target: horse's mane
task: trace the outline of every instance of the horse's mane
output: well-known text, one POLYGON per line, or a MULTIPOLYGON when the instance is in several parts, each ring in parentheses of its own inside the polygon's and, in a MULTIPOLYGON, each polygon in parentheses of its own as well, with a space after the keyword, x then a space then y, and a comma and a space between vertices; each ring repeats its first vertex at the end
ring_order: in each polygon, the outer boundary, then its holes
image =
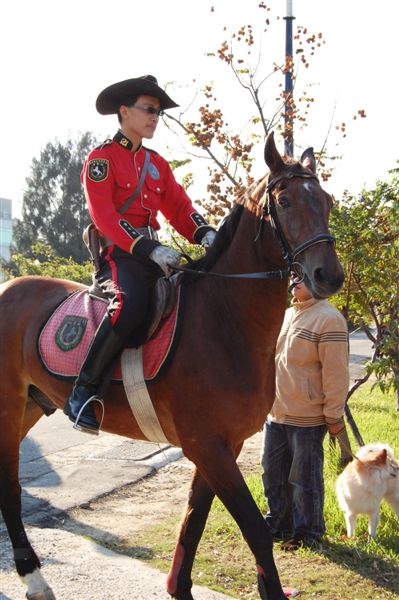
MULTIPOLYGON (((245 208, 246 208, 260 216, 261 214, 261 209, 263 205, 261 201, 266 189, 267 176, 254 183, 240 193, 235 202, 230 212, 224 220, 217 233, 213 243, 204 256, 190 262, 189 268, 198 271, 209 271, 215 264, 221 255, 229 246, 235 234, 245 208)), ((185 281, 196 277, 193 274, 185 273, 184 278, 185 281)))

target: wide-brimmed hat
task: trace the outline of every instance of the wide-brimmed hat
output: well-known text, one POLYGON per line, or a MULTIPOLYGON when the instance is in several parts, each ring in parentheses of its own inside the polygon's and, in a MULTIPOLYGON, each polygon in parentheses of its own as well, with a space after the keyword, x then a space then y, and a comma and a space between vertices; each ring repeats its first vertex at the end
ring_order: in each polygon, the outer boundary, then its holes
POLYGON ((160 103, 160 108, 164 110, 169 108, 173 108, 178 106, 166 93, 163 89, 158 86, 157 79, 151 75, 146 75, 140 77, 126 80, 113 84, 104 89, 99 95, 96 101, 96 108, 99 113, 103 115, 115 114, 118 113, 119 108, 124 101, 130 98, 145 95, 156 97, 160 103))

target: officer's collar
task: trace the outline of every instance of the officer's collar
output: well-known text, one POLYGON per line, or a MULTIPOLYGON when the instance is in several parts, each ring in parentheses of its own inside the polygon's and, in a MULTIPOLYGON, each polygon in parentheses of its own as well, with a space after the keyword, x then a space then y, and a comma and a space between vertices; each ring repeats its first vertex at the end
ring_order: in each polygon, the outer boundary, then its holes
MULTIPOLYGON (((133 145, 131 141, 123 134, 121 130, 118 130, 113 139, 113 141, 114 141, 123 147, 130 151, 134 150, 133 149, 133 145)), ((141 142, 140 145, 135 149, 136 153, 142 146, 141 142)))

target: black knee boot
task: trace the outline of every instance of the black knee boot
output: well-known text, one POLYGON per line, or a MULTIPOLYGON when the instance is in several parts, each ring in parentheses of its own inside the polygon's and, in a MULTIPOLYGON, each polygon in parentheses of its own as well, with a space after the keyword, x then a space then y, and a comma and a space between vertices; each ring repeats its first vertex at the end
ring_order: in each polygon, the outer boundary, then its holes
POLYGON ((86 402, 96 395, 105 373, 123 347, 123 341, 115 333, 110 323, 108 316, 106 314, 97 330, 79 374, 71 394, 68 399, 63 412, 75 423, 75 428, 89 433, 98 434, 99 426, 93 408, 93 401, 86 402), (84 405, 84 407, 78 419, 78 415, 84 405))

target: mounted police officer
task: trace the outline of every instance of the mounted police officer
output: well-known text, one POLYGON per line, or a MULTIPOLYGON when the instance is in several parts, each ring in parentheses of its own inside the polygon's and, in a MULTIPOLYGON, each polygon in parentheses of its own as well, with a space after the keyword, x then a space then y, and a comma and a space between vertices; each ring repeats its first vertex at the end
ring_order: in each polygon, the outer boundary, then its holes
POLYGON ((102 91, 96 100, 96 109, 101 115, 117 114, 120 128, 114 137, 90 152, 84 164, 81 176, 89 213, 101 241, 99 258, 95 278, 109 301, 107 312, 99 326, 64 411, 75 424, 75 428, 97 435, 99 429, 92 403, 107 371, 123 347, 129 343, 137 346, 144 342, 137 333, 146 319, 151 293, 158 278, 170 275, 181 259, 178 252, 159 243, 157 233, 160 227, 157 217, 159 210, 176 230, 190 242, 208 246, 213 242, 216 232, 195 209, 184 189, 177 183, 168 162, 157 153, 144 147, 141 140, 153 138, 162 111, 179 106, 158 85, 155 77, 148 75, 113 84, 102 91))

